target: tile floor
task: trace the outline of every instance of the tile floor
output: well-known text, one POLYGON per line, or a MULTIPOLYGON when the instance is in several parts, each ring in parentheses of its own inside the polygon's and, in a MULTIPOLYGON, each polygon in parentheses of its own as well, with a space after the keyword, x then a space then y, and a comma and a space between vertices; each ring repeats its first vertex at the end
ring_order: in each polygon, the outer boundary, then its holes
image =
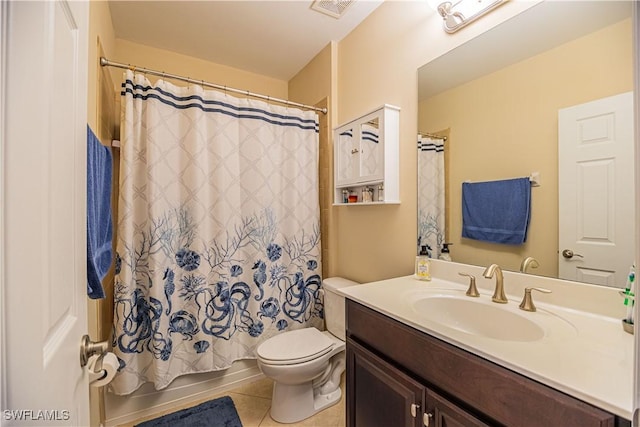
MULTIPOLYGON (((243 427, 271 427, 278 426, 301 427, 345 427, 345 379, 343 374, 341 385, 343 393, 340 402, 325 410, 299 423, 289 424, 282 424, 275 421, 270 417, 270 412, 273 383, 269 378, 264 378, 257 381, 228 391, 212 397, 214 398, 229 395, 233 400, 241 420, 243 427)), ((183 408, 179 407, 162 413, 140 419, 130 424, 126 424, 119 427, 131 427, 136 424, 183 408)), ((195 406, 206 401, 202 400, 188 406, 195 406)))

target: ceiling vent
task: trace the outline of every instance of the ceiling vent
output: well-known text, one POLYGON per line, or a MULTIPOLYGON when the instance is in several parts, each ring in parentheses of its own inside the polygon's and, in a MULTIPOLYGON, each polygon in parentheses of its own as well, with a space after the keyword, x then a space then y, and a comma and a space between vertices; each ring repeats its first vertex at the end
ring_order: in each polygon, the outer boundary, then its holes
POLYGON ((354 0, 314 0, 311 6, 311 9, 330 16, 334 18, 340 18, 346 9, 352 4, 354 0))

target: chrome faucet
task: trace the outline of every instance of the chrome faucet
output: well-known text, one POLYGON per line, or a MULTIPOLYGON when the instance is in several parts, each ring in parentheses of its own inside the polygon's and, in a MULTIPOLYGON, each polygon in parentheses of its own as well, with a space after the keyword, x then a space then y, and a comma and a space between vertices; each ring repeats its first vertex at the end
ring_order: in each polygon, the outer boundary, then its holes
POLYGON ((527 270, 529 267, 534 268, 540 267, 538 262, 535 258, 531 257, 526 257, 522 262, 520 268, 520 272, 525 273, 527 273, 527 270))
POLYGON ((498 303, 507 303, 508 301, 505 295, 504 291, 503 274, 501 268, 496 264, 492 264, 486 268, 483 274, 484 278, 492 278, 495 272, 496 280, 496 285, 494 293, 492 297, 492 301, 498 303))

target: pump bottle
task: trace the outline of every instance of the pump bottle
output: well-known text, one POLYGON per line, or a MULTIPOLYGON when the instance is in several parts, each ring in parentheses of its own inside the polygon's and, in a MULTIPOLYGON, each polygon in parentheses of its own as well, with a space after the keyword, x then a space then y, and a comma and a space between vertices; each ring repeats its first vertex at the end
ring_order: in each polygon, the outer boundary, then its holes
POLYGON ((415 273, 414 277, 419 280, 427 281, 431 281, 431 263, 427 245, 421 247, 421 250, 419 254, 416 258, 415 267, 415 273))

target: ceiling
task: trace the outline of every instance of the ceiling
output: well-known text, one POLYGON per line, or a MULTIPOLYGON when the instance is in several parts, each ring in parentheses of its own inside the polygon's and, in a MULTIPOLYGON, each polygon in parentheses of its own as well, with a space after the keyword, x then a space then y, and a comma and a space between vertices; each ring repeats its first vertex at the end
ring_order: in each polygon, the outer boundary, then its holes
MULTIPOLYGON (((260 1, 233 0, 229 1, 214 0, 206 1, 158 1, 150 0, 130 1, 110 0, 110 9, 116 37, 149 46, 176 52, 224 65, 287 81, 301 69, 332 40, 339 41, 351 31, 381 4, 383 0, 354 0, 344 11, 338 19, 311 9, 312 0, 260 1)), ((335 5, 338 0, 324 0, 335 5)))

